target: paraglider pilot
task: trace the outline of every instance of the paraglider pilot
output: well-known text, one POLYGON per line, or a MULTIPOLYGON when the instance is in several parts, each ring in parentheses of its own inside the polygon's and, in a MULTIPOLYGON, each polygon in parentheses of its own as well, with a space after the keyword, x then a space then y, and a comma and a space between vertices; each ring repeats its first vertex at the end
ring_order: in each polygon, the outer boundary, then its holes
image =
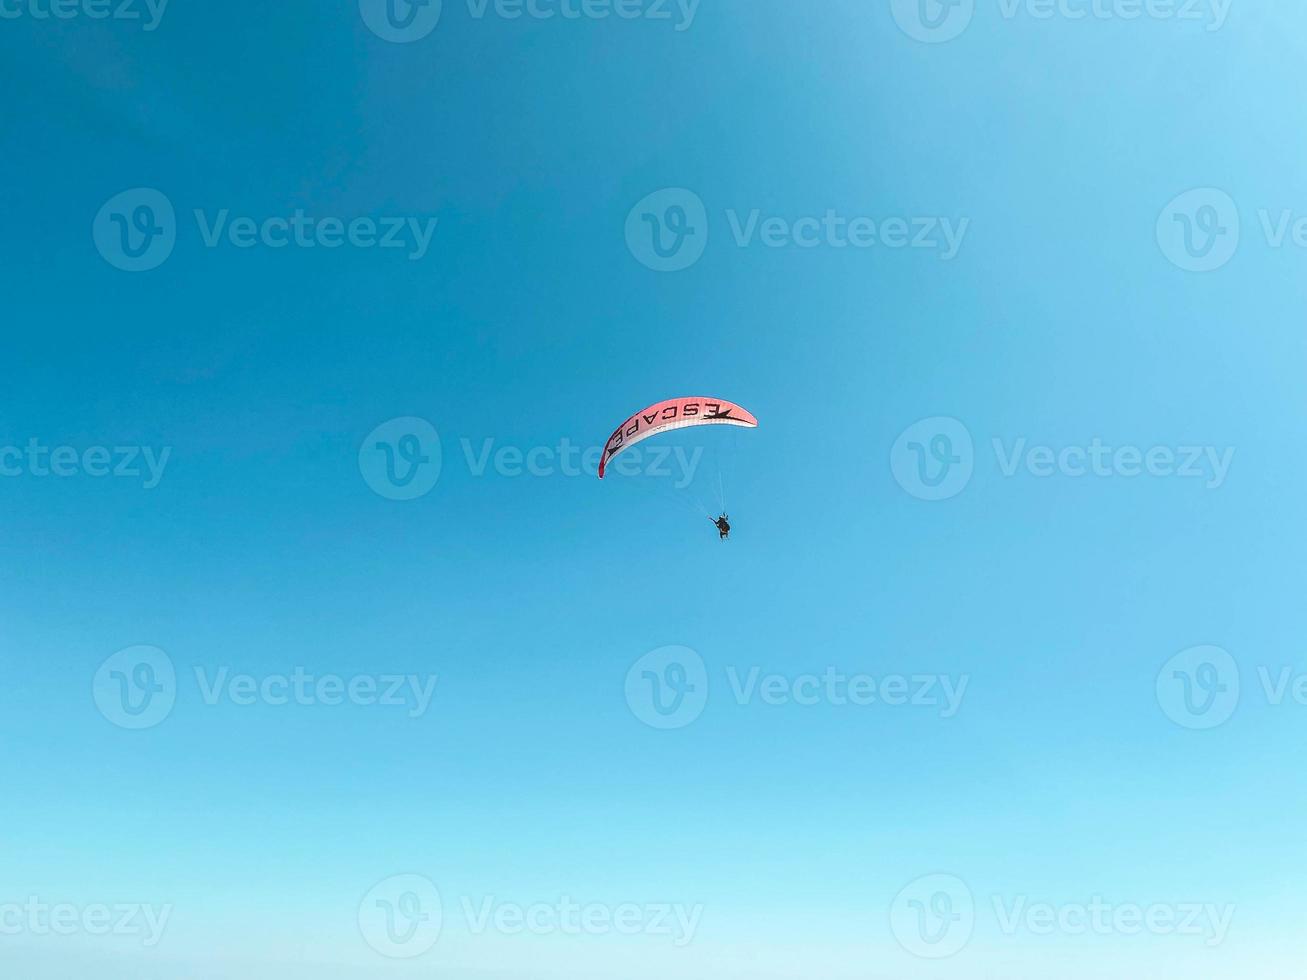
POLYGON ((727 540, 731 529, 727 515, 723 514, 722 516, 716 519, 712 519, 714 523, 719 531, 720 540, 727 540))

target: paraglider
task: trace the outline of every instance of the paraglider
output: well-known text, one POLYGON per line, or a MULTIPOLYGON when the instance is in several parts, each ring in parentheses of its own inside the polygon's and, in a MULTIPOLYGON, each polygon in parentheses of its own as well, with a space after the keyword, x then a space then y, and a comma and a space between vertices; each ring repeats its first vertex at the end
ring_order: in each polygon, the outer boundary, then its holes
MULTIPOLYGON (((724 425, 745 428, 756 428, 759 422, 754 415, 739 405, 723 399, 704 397, 682 397, 659 402, 631 416, 613 431, 603 449, 598 469, 598 477, 603 480, 609 463, 623 451, 652 436, 683 428, 712 425, 724 425)), ((721 517, 708 517, 719 531, 719 540, 726 541, 732 529, 726 512, 723 492, 721 517)))
POLYGON ((657 403, 630 417, 615 430, 606 443, 599 465, 598 476, 603 479, 609 461, 624 450, 654 435, 686 427, 706 425, 729 425, 755 429, 759 422, 752 414, 740 406, 726 400, 701 397, 672 399, 657 403))

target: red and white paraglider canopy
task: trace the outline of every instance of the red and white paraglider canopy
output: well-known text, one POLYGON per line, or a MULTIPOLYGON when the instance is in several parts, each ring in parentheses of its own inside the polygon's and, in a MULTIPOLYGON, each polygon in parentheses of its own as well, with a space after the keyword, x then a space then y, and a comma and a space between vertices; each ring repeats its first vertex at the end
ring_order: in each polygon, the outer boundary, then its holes
POLYGON ((606 443, 598 471, 599 479, 603 478, 609 461, 625 449, 652 436, 676 429, 705 425, 728 425, 755 429, 759 422, 752 414, 737 404, 723 399, 706 397, 684 397, 659 402, 633 415, 614 431, 606 443))

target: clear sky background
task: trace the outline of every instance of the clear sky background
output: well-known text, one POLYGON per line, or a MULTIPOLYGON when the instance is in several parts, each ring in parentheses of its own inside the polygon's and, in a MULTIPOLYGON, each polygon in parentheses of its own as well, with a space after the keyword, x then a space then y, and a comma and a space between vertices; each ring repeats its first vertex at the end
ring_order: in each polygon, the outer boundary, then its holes
POLYGON ((706 1, 690 20, 509 17, 450 0, 425 38, 384 41, 354 4, 170 4, 158 23, 35 16, 47 8, 6 0, 0 43, 4 384, 0 494, 0 973, 29 980, 476 978, 1284 977, 1301 967, 1305 706, 1273 686, 1307 671, 1302 605, 1305 248, 1262 227, 1307 214, 1304 8, 1286 0, 1131 18, 1129 2, 1047 8, 981 0, 923 34, 911 3, 706 1), (482 449, 592 447, 642 404, 689 393, 732 397, 762 419, 758 431, 670 435, 664 446, 706 450, 689 488, 675 479, 477 470, 482 449), (397 249, 206 245, 204 221, 292 216, 438 219, 426 254, 397 249), (955 258, 938 248, 739 245, 731 228, 774 216, 966 221, 955 258), (480 930, 465 908, 556 906, 564 896, 581 905, 703 908, 692 937, 480 930), (956 712, 936 704, 775 703, 732 687, 752 671, 796 681, 830 670, 877 679, 927 675, 967 686, 956 712), (214 678, 272 679, 299 671, 315 676, 437 675, 430 705, 236 703, 214 678), (1234 450, 1223 477, 1006 468, 1014 447, 1088 447, 1234 450), (1011 909, 1047 903, 1067 921, 1096 898, 1111 906, 1233 906, 1229 930, 1196 934, 1010 924, 1011 909), (172 250, 152 271, 123 272, 93 232, 105 202, 142 187, 173 205, 172 250), (359 453, 379 425, 423 418, 439 433, 439 479, 416 500, 391 500, 359 453), (672 187, 703 203, 703 255, 681 271, 656 272, 626 222, 638 201, 672 187), (117 651, 144 645, 176 671, 149 726, 135 731, 93 694, 117 651), (433 947, 380 956, 375 897, 406 874, 439 890, 443 927, 433 947), (652 650, 687 646, 703 664, 690 717, 660 729, 627 673, 652 650), (169 450, 162 476, 43 475, 25 447, 169 450), (130 930, 48 936, 29 900, 76 910, 137 905, 170 912, 158 943, 130 930), (942 431, 954 495, 937 501, 910 474, 942 431), (718 472, 736 531, 724 545, 694 506, 714 506, 718 472), (1159 222, 1213 238, 1179 252, 1159 222))

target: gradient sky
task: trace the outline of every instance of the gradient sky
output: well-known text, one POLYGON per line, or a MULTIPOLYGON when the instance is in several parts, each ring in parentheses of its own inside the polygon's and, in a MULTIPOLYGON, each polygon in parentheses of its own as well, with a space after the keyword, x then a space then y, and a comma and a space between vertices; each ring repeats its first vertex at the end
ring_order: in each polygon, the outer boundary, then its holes
POLYGON ((1053 6, 986 0, 944 9, 933 32, 909 2, 703 2, 689 18, 518 17, 447 0, 431 33, 388 40, 377 5, 168 5, 155 25, 6 0, 0 35, 5 384, 0 487, 0 973, 21 978, 324 980, 379 978, 1017 978, 1286 976, 1299 967, 1304 875, 1300 746, 1307 715, 1291 684, 1307 666, 1301 637, 1305 247, 1278 226, 1307 215, 1304 8, 1281 0, 1132 18, 1127 0, 1053 6), (484 451, 594 447, 642 404, 690 393, 735 398, 762 420, 757 432, 675 433, 661 444, 702 456, 693 479, 525 473, 475 460, 484 451), (565 897, 583 906, 702 909, 692 937, 480 930, 466 909, 556 906, 565 897), (426 250, 205 242, 214 220, 289 218, 437 222, 426 250), (294 675, 437 678, 430 705, 239 703, 205 684, 239 675, 262 681, 294 675), (796 681, 828 672, 966 684, 956 712, 933 704, 774 703, 735 691, 753 673, 796 681), (965 229, 957 249, 737 241, 755 211, 758 219, 938 222, 965 229), (1221 936, 1010 926, 1011 909, 1046 903, 1061 915, 1097 900, 1112 906, 1233 908, 1221 936), (379 954, 375 910, 426 881, 442 898, 439 940, 405 959, 379 954), (411 501, 378 487, 377 442, 419 432, 398 419, 423 419, 438 433, 440 466, 411 501), (31 900, 50 905, 168 909, 160 942, 133 931, 44 935, 31 900), (142 647, 176 676, 143 729, 95 695, 142 647), (150 271, 124 271, 110 231, 137 218, 141 187, 168 201, 170 252, 150 271), (697 680, 688 716, 659 728, 643 673, 667 646, 697 680), (654 270, 644 214, 668 221, 680 203, 695 227, 685 269, 654 270), (1130 451, 1190 453, 1229 469, 1130 475, 1130 451), (1038 461, 1094 442, 1128 452, 1098 475, 1038 461), (716 508, 718 474, 736 532, 722 545, 697 505, 716 508), (29 445, 76 451, 69 475, 46 474, 29 445), (141 475, 94 476, 98 446, 116 463, 131 446, 141 475))

